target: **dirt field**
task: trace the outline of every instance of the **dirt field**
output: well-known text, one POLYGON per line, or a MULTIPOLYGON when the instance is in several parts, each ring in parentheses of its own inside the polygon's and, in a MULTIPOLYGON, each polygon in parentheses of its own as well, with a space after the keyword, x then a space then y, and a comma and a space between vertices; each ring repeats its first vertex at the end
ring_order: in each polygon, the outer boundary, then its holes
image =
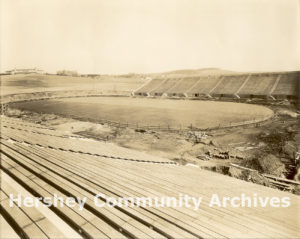
POLYGON ((69 117, 79 117, 86 120, 91 120, 95 121, 106 120, 141 126, 155 126, 179 128, 185 128, 191 126, 204 129, 205 128, 227 125, 257 119, 262 119, 272 116, 273 111, 268 108, 263 106, 226 102, 199 101, 183 100, 155 99, 120 97, 91 97, 87 98, 70 98, 19 103, 14 106, 20 109, 44 113, 50 113, 68 116, 69 117))

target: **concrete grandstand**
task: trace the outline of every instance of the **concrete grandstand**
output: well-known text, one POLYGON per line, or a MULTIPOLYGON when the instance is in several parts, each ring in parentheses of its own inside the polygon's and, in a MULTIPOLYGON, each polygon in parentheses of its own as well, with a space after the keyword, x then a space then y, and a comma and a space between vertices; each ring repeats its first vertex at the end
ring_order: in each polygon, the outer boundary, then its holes
POLYGON ((184 77, 179 78, 177 77, 158 77, 153 79, 143 86, 134 92, 134 95, 147 96, 161 96, 194 97, 218 97, 241 98, 261 98, 284 99, 293 99, 297 98, 297 92, 300 76, 299 72, 279 72, 275 73, 269 73, 229 74, 200 76, 184 77))

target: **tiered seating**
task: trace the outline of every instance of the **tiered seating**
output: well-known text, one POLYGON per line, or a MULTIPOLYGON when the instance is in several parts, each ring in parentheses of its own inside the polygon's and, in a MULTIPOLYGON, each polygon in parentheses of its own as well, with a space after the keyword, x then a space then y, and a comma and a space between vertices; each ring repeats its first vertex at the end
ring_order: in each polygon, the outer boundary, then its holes
POLYGON ((1 132, 1 138, 9 138, 17 142, 32 144, 42 147, 50 148, 58 150, 76 152, 74 153, 88 154, 98 156, 103 156, 117 159, 122 160, 126 160, 146 162, 150 162, 173 163, 173 162, 164 158, 156 157, 134 150, 123 148, 118 146, 111 143, 106 143, 93 140, 75 137, 72 136, 68 137, 65 134, 62 138, 62 133, 58 131, 51 131, 50 135, 46 129, 45 133, 35 131, 31 131, 25 128, 27 127, 19 128, 11 128, 4 125, 1 132), (55 132, 56 132, 56 135, 52 133, 55 132))
POLYGON ((192 97, 204 95, 217 96, 225 96, 234 97, 239 96, 243 97, 258 96, 262 96, 266 97, 271 95, 280 96, 296 96, 300 77, 299 73, 261 73, 259 74, 245 74, 231 75, 209 76, 202 76, 179 78, 158 79, 154 79, 140 89, 135 92, 136 95, 145 95, 160 96, 165 93, 169 96, 188 96, 192 97))
POLYGON ((190 96, 197 96, 202 95, 209 94, 212 89, 217 85, 220 80, 222 80, 221 76, 201 76, 198 81, 196 85, 194 85, 194 87, 187 91, 187 94, 190 96))
POLYGON ((213 95, 217 95, 215 96, 222 95, 234 95, 242 85, 245 81, 247 77, 247 75, 227 75, 229 76, 224 76, 221 83, 210 93, 213 95))
POLYGON ((178 81, 178 83, 174 84, 174 86, 168 89, 166 92, 170 96, 174 96, 174 95, 178 96, 182 96, 190 89, 199 81, 199 77, 185 77, 178 81))
MULTIPOLYGON (((67 187, 64 188, 68 190, 68 192, 62 190, 63 192, 59 191, 55 179, 52 175, 47 175, 45 169, 43 169, 43 175, 48 178, 43 177, 40 173, 42 168, 34 166, 34 162, 12 150, 11 151, 8 147, 6 151, 9 157, 2 155, 2 159, 4 163, 3 169, 5 173, 14 177, 18 184, 29 189, 33 194, 43 198, 47 197, 54 198, 54 194, 56 194, 58 198, 60 197, 65 199, 68 195, 69 191, 67 187), (14 157, 18 157, 18 159, 23 161, 22 164, 19 160, 14 160, 14 157), (10 169, 14 167, 14 170, 10 169), (51 180, 52 184, 49 180, 51 180)), ((53 207, 52 210, 76 231, 71 231, 73 235, 77 233, 84 237, 90 237, 92 236, 98 238, 109 238, 106 233, 114 234, 115 237, 125 238, 122 235, 109 226, 109 223, 102 220, 86 209, 80 210, 78 206, 75 208, 68 207, 65 203, 63 206, 53 207)), ((59 226, 60 221, 56 221, 56 227, 59 226)), ((47 217, 51 216, 48 212, 44 215, 47 217)), ((62 238, 62 236, 58 237, 51 236, 50 238, 62 238)), ((65 230, 70 228, 66 227, 62 227, 65 230)), ((40 238, 36 236, 31 238, 40 238)), ((76 196, 80 196, 79 192, 76 196)), ((77 236, 72 238, 79 238, 77 236)), ((63 186, 65 185, 61 184, 59 185, 63 186)))
POLYGON ((277 85, 277 86, 271 94, 274 96, 297 96, 299 92, 299 88, 300 74, 298 73, 292 73, 288 74, 283 74, 280 79, 277 85))
MULTIPOLYGON (((56 225, 57 221, 61 223, 67 228, 67 224, 62 221, 61 219, 51 212, 51 210, 47 208, 39 208, 43 207, 40 203, 38 207, 18 207, 16 203, 14 203, 14 207, 9 207, 9 195, 12 194, 15 198, 20 193, 22 201, 26 197, 35 197, 19 185, 10 177, 5 173, 1 171, 1 177, 2 181, 1 186, 1 204, 4 214, 11 217, 19 227, 20 232, 23 232, 22 237, 26 239, 26 236, 30 238, 61 238, 69 236, 79 236, 75 233, 69 233, 61 227, 56 225)), ((5 166, 14 166, 7 163, 3 155, 2 162, 5 166)), ((1 229, 6 229, 1 227, 1 229)))
MULTIPOLYGON (((35 136, 29 138, 26 131, 19 131, 17 135, 13 129, 4 128, 6 138, 0 139, 1 148, 1 182, 5 182, 1 190, 5 192, 6 197, 1 195, 1 200, 5 201, 4 207, 7 214, 0 213, 7 222, 12 223, 8 216, 15 218, 18 229, 17 233, 19 237, 76 238, 80 237, 89 238, 297 238, 300 234, 300 230, 294 213, 299 206, 298 196, 246 182, 193 167, 164 164, 143 163, 136 161, 116 160, 106 157, 95 157, 91 155, 70 152, 37 146, 35 136), (140 197, 160 198, 165 197, 178 197, 185 194, 189 196, 202 197, 202 202, 197 212, 191 207, 147 207, 143 205, 130 207, 97 207, 94 202, 94 196, 100 192, 109 197, 117 198, 140 197), (36 210, 17 208, 18 213, 11 211, 7 208, 7 194, 19 192, 24 196, 28 194, 40 197, 52 197, 56 194, 64 199, 71 197, 88 198, 85 205, 81 211, 77 202, 74 208, 69 206, 46 208, 40 207, 36 210), (250 198, 253 194, 270 197, 274 196, 291 198, 291 204, 290 208, 256 207, 210 207, 209 204, 212 194, 216 194, 220 197, 238 197, 245 192, 250 198), (17 141, 9 141, 7 138, 15 138, 19 140, 26 138, 27 144, 17 141), (18 220, 19 216, 25 220, 18 220)), ((57 145, 63 147, 66 142, 57 137, 57 145)), ((81 147, 81 141, 76 140, 71 143, 76 147, 81 147)), ((40 144, 46 144, 45 139, 40 136, 40 144)), ((106 202, 108 198, 100 197, 100 202, 106 202)))
POLYGON ((159 87, 150 92, 150 95, 154 95, 159 96, 166 92, 176 84, 181 79, 177 78, 170 78, 165 80, 164 80, 160 86, 159 84, 159 87))
POLYGON ((153 79, 147 84, 143 86, 143 87, 136 91, 135 92, 136 95, 141 95, 146 94, 156 89, 156 88, 162 84, 165 79, 158 78, 154 78, 156 79, 153 79))
POLYGON ((257 95, 259 96, 264 95, 266 96, 270 94, 272 88, 276 82, 276 81, 279 76, 278 74, 268 74, 270 75, 264 74, 265 75, 254 74, 256 75, 251 75, 247 82, 246 83, 240 90, 240 91, 236 93, 240 96, 244 96, 257 95))
POLYGON ((38 134, 50 135, 62 137, 76 137, 78 138, 79 136, 71 134, 67 134, 64 132, 57 131, 52 128, 37 124, 28 122, 24 123, 22 120, 9 117, 2 116, 0 119, 3 126, 5 128, 17 129, 30 132, 33 133, 31 132, 38 134))

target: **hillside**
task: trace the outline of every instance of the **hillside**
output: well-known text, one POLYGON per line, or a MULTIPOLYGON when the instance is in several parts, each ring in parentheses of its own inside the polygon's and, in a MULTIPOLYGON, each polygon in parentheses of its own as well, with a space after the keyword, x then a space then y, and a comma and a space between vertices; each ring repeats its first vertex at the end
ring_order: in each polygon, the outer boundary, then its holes
POLYGON ((114 76, 83 77, 62 76, 54 75, 30 74, 21 74, 19 75, 4 75, 0 77, 1 95, 13 94, 18 93, 26 93, 46 91, 76 90, 99 90, 122 91, 131 91, 139 87, 143 82, 140 78, 136 77, 126 78, 127 77, 114 76))
POLYGON ((238 74, 238 72, 231 71, 218 68, 201 68, 199 69, 185 69, 170 71, 157 73, 149 74, 149 76, 160 76, 177 77, 192 76, 211 75, 231 74, 238 74))

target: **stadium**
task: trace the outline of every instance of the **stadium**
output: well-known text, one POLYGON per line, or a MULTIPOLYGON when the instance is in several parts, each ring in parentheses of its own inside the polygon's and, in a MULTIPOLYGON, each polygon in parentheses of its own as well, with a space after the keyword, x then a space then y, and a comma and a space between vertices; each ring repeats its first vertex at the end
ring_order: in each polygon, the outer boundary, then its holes
POLYGON ((297 173, 298 148, 295 141, 299 135, 298 129, 297 92, 299 81, 299 72, 235 74, 206 75, 206 70, 198 70, 203 74, 197 76, 180 72, 170 72, 159 75, 78 77, 45 74, 7 75, 1 77, 2 92, 1 105, 1 224, 6 236, 12 238, 63 238, 178 238, 292 238, 300 236, 296 221, 291 216, 298 206, 299 181, 293 179, 297 173), (203 202, 196 211, 187 207, 147 207, 146 203, 141 206, 125 207, 118 206, 98 207, 93 203, 94 197, 100 193, 99 202, 108 203, 106 198, 149 197, 176 197, 183 194, 196 197, 201 195, 203 202), (285 208, 274 208, 269 204, 264 207, 213 207, 209 204, 211 195, 217 193, 218 197, 235 197, 246 192, 246 197, 258 197, 289 198, 291 207, 285 208), (12 195, 23 200, 28 197, 40 198, 36 205, 42 205, 44 199, 53 197, 64 206, 34 207, 18 207, 9 205, 12 195), (81 210, 66 203, 69 197, 79 198, 85 197, 86 201, 81 210), (242 142, 248 135, 260 137, 260 143, 242 142), (286 138, 288 129, 289 141, 276 141, 276 137, 286 138), (274 126, 278 132, 275 136, 274 126), (188 114, 192 111, 198 114, 188 114))
POLYGON ((300 198, 300 110, 299 106, 300 58, 300 2, 296 0, 190 0, 186 1, 168 0, 1 0, 0 47, 0 239, 82 239, 187 239, 236 238, 251 239, 300 239, 299 214, 300 198))

